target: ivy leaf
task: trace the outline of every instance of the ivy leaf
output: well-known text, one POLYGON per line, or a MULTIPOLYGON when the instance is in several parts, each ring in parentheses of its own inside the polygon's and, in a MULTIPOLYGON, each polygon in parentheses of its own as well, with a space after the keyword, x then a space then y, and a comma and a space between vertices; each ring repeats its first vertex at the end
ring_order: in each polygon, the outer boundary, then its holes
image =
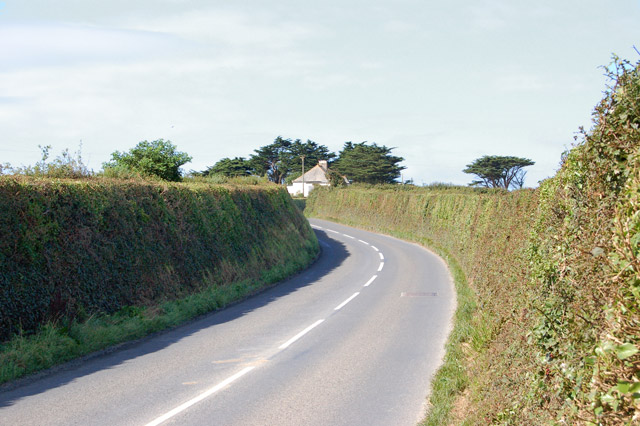
POLYGON ((630 343, 624 343, 626 344, 619 345, 615 348, 616 354, 619 359, 622 360, 626 359, 634 355, 639 351, 637 347, 634 345, 630 343))
POLYGON ((603 404, 609 404, 613 403, 616 399, 615 397, 609 394, 604 394, 606 395, 602 395, 600 399, 603 404))
POLYGON ((619 381, 616 387, 619 392, 623 394, 629 393, 631 387, 631 383, 624 381, 619 381))

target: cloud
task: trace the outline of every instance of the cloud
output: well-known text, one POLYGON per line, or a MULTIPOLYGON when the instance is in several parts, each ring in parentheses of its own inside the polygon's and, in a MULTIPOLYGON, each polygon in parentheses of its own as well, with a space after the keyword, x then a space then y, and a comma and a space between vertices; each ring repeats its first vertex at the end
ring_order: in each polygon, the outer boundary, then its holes
POLYGON ((0 65, 0 71, 24 68, 35 68, 45 66, 72 66, 79 63, 121 61, 134 61, 159 55, 170 50, 185 49, 185 42, 166 34, 79 25, 46 23, 23 23, 0 26, 0 54, 3 59, 0 65))
POLYGON ((319 26, 293 21, 286 21, 278 16, 256 12, 252 14, 220 9, 205 9, 203 10, 193 10, 173 15, 166 15, 144 20, 135 19, 125 23, 128 27, 146 31, 160 32, 177 35, 190 39, 208 43, 216 43, 231 47, 256 47, 265 48, 270 50, 290 48, 311 37, 319 31, 319 26))

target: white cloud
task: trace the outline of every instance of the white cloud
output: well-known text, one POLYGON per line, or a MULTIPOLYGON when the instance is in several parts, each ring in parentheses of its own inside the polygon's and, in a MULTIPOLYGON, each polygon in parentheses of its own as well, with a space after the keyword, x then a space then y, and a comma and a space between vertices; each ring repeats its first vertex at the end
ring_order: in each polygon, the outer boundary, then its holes
POLYGON ((176 35, 206 43, 216 43, 231 47, 258 47, 268 49, 285 49, 299 44, 314 35, 319 29, 316 25, 287 21, 273 15, 256 13, 250 14, 221 9, 207 9, 205 10, 192 10, 176 15, 166 15, 143 20, 124 21, 128 27, 146 31, 162 32, 176 35))
POLYGON ((177 38, 165 34, 78 25, 45 23, 28 23, 26 24, 13 24, 0 27, 0 54, 3 59, 0 65, 0 71, 5 70, 34 67, 63 65, 71 67, 79 63, 121 61, 138 61, 142 58, 154 57, 170 51, 184 50, 187 44, 177 38))

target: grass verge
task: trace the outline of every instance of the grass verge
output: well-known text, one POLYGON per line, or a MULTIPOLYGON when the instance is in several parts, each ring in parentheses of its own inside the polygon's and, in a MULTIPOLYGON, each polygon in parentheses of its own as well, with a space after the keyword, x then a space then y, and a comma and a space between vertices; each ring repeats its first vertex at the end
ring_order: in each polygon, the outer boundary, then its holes
MULTIPOLYGON (((490 424, 496 413, 502 411, 515 394, 526 392, 526 386, 513 386, 510 370, 513 357, 505 358, 505 365, 496 363, 504 349, 495 342, 520 342, 521 326, 528 318, 521 318, 520 300, 526 300, 526 244, 531 221, 531 213, 537 202, 537 194, 528 190, 515 193, 478 191, 466 188, 378 188, 354 187, 349 189, 314 192, 307 203, 305 214, 383 233, 420 244, 438 254, 448 265, 456 287, 457 307, 442 366, 432 380, 428 417, 422 421, 424 425, 459 424, 469 420, 473 424, 490 424), (495 382, 488 371, 501 368, 501 381, 495 382)), ((525 344, 513 349, 515 358, 523 358, 528 349, 525 344)))
MULTIPOLYGON (((468 354, 464 348, 468 346, 477 350, 488 341, 489 327, 483 320, 483 316, 474 315, 477 311, 476 297, 468 282, 461 266, 454 256, 428 238, 420 238, 411 233, 394 231, 389 229, 374 229, 377 231, 403 240, 417 243, 435 253, 443 259, 448 266, 456 290, 457 304, 453 320, 453 326, 445 348, 446 352, 441 366, 432 379, 427 416, 420 424, 426 426, 440 426, 450 421, 450 414, 457 399, 469 384, 469 378, 465 367, 468 359, 468 354)), ((323 218, 350 226, 361 227, 358 223, 349 220, 323 217, 323 218)))
POLYGON ((183 298, 164 302, 154 306, 142 307, 126 307, 111 315, 96 315, 81 323, 74 321, 65 325, 63 322, 49 322, 33 335, 16 335, 8 341, 0 345, 0 385, 19 378, 125 342, 145 337, 150 334, 178 326, 204 314, 221 309, 257 293, 277 282, 284 280, 310 265, 316 259, 310 256, 305 263, 297 262, 282 266, 277 266, 263 273, 258 280, 245 280, 222 286, 211 286, 202 291, 183 298))

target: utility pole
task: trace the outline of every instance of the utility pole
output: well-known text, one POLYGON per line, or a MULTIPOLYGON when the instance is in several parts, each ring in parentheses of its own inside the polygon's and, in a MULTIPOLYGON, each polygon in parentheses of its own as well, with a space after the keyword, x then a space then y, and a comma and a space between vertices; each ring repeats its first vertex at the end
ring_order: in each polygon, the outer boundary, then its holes
POLYGON ((305 190, 305 174, 304 165, 305 155, 301 155, 300 157, 302 161, 302 187, 303 185, 302 192, 303 198, 306 197, 305 190))

